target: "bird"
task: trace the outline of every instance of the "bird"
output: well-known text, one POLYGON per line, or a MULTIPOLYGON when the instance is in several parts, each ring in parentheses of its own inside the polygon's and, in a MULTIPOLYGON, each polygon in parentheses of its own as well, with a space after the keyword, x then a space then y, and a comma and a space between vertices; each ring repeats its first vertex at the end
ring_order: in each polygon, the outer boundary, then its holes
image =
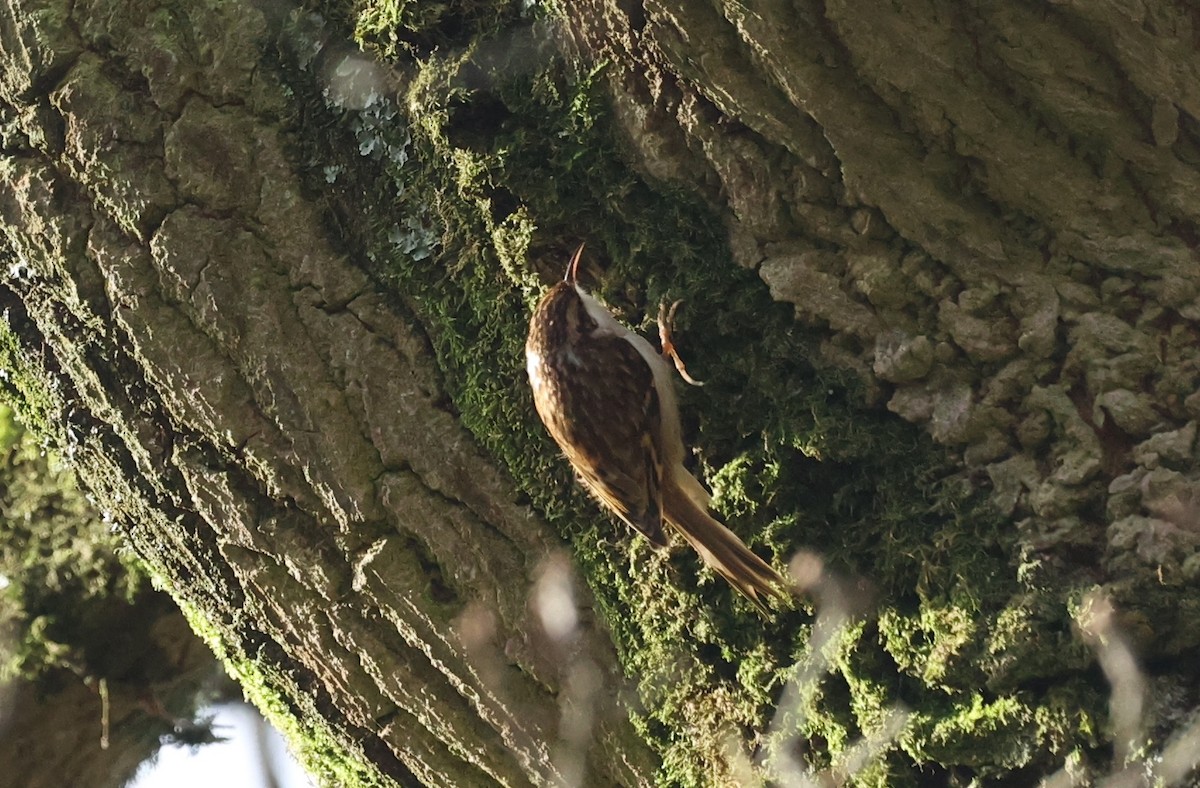
POLYGON ((581 481, 598 502, 660 549, 668 545, 664 522, 680 534, 709 566, 766 615, 767 601, 784 599, 787 585, 779 573, 746 546, 738 536, 709 514, 710 493, 684 466, 685 449, 671 368, 665 358, 670 357, 685 380, 694 384, 670 341, 670 324, 679 302, 658 312, 662 354, 644 338, 627 327, 578 283, 578 270, 584 247, 582 243, 570 259, 564 278, 542 295, 531 317, 525 350, 527 372, 537 413, 581 481))

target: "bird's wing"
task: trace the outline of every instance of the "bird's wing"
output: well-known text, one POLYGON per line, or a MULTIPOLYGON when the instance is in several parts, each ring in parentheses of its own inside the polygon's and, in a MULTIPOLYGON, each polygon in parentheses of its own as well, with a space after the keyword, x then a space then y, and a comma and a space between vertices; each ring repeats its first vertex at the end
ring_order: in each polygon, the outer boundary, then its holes
POLYGON ((660 417, 659 402, 651 369, 637 350, 624 338, 603 331, 581 337, 574 347, 578 379, 587 382, 564 407, 564 425, 573 431, 570 444, 585 449, 570 459, 581 479, 600 501, 658 547, 667 544, 662 529, 661 484, 663 469, 654 439, 656 423, 660 417))

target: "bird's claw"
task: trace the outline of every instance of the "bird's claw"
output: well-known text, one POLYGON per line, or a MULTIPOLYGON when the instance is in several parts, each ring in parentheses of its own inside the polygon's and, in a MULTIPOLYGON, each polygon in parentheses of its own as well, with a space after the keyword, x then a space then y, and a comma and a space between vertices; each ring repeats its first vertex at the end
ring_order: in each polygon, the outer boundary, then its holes
POLYGON ((677 351, 671 338, 674 318, 677 310, 683 300, 677 300, 668 309, 665 302, 661 302, 658 317, 661 351, 663 356, 671 359, 683 380, 693 386, 703 386, 704 382, 695 380, 687 371, 684 363, 677 351))

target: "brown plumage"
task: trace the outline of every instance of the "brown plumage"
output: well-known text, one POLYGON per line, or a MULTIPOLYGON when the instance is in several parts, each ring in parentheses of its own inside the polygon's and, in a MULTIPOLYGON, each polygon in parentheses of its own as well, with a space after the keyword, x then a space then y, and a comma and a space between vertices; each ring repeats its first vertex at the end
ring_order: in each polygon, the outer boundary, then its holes
POLYGON ((625 327, 575 282, 583 246, 571 258, 566 277, 543 296, 532 316, 526 347, 527 368, 538 414, 584 484, 601 503, 658 547, 667 545, 661 522, 668 521, 696 550, 705 562, 764 612, 767 597, 783 597, 784 580, 772 567, 748 549, 735 534, 708 514, 709 493, 683 466, 684 450, 671 368, 646 340, 625 327))

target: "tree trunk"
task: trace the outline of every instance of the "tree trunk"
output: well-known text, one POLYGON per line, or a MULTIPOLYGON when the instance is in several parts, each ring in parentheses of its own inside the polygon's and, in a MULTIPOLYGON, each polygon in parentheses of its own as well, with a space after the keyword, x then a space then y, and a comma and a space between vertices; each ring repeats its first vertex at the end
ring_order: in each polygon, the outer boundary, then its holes
POLYGON ((1112 769, 1103 683, 1071 621, 1095 586, 1117 604, 1119 635, 1154 660, 1148 714, 1135 720, 1154 745, 1196 706, 1196 519, 1193 507, 1200 270, 1195 263, 1200 66, 1190 12, 1166 3, 1132 12, 1080 3, 1043 9, 853 4, 570 3, 564 20, 527 19, 510 6, 404 4, 399 21, 363 7, 357 32, 397 64, 388 72, 345 46, 346 30, 309 10, 243 2, 10 3, 0 10, 3 256, 4 368, 29 420, 67 449, 87 486, 258 704, 294 734, 327 781, 443 785, 723 783, 747 767, 779 772, 780 752, 800 749, 808 768, 840 768, 855 737, 878 732, 895 706, 911 709, 906 729, 857 780, 892 785, 1031 779, 1074 758, 1083 768, 1112 769), (707 386, 684 395, 688 431, 730 526, 781 563, 800 548, 820 551, 827 576, 869 578, 874 607, 841 631, 827 655, 833 677, 769 723, 793 663, 812 664, 823 629, 801 608, 761 621, 681 550, 659 555, 607 522, 576 492, 532 415, 519 348, 531 300, 581 238, 595 251, 585 276, 632 323, 666 297, 684 297, 680 343, 707 386), (544 603, 557 590, 578 603, 557 640, 544 603), (565 538, 592 589, 572 586, 558 549, 565 538))
MULTIPOLYGON (((323 233, 323 223, 287 156, 289 111, 282 85, 263 60, 269 20, 250 4, 217 2, 177 6, 136 3, 10 4, 4 11, 5 156, 0 164, 7 277, 2 298, 15 350, 5 362, 32 415, 69 450, 82 478, 240 679, 277 715, 295 715, 327 777, 346 773, 337 752, 354 754, 374 772, 402 784, 530 784, 556 775, 558 694, 573 662, 555 660, 526 611, 529 586, 557 543, 551 531, 486 459, 448 408, 422 332, 323 233), (466 617, 475 641, 459 638, 466 617)), ((574 648, 589 656, 603 682, 594 700, 600 722, 588 763, 597 783, 644 781, 648 757, 616 703, 613 648, 586 613, 574 648)))

